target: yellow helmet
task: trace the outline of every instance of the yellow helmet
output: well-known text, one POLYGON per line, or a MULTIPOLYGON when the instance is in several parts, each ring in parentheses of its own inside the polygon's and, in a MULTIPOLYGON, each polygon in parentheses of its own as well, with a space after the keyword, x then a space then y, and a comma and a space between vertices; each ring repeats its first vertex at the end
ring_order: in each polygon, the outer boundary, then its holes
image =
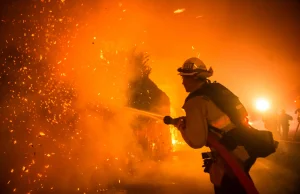
POLYGON ((181 76, 194 76, 202 78, 207 78, 213 75, 213 71, 211 67, 210 67, 208 71, 207 68, 205 64, 198 58, 197 57, 193 57, 188 59, 183 63, 182 67, 178 68, 177 70, 181 76))

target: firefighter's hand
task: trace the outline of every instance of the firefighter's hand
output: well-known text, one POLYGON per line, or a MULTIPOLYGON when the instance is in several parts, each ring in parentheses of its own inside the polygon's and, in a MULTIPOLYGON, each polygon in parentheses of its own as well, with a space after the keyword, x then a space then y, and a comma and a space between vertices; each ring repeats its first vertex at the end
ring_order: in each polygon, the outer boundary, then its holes
POLYGON ((175 119, 177 120, 177 121, 175 125, 176 128, 181 131, 184 131, 186 127, 185 117, 180 117, 175 119))

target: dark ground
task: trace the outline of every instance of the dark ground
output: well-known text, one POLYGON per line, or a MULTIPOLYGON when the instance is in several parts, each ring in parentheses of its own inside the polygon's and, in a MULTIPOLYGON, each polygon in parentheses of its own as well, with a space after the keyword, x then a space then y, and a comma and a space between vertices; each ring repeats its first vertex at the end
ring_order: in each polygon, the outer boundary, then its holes
MULTIPOLYGON (((157 172, 154 171, 148 180, 144 178, 144 182, 134 183, 128 183, 122 182, 115 184, 117 187, 108 190, 98 189, 86 193, 95 193, 140 194, 191 194, 202 193, 213 194, 213 189, 211 183, 210 185, 208 174, 203 173, 201 158, 201 154, 198 152, 190 150, 179 153, 171 159, 173 163, 167 162, 166 166, 162 167, 163 163, 157 170, 157 172), (174 169, 174 173, 170 173, 170 169, 174 169), (199 165, 195 166, 198 161, 199 165), (191 158, 193 162, 191 163, 191 158)), ((299 193, 300 167, 299 160, 300 162, 300 143, 286 142, 281 142, 277 152, 265 159, 259 159, 253 167, 251 173, 253 179, 258 189, 261 194, 290 194, 299 193)), ((74 188, 74 190, 47 190, 43 189, 40 193, 83 193, 74 188)), ((3 193, 14 193, 10 190, 9 192, 0 192, 3 193)))
MULTIPOLYGON (((300 167, 299 160, 300 162, 300 143, 291 143, 281 142, 278 151, 274 154, 265 159, 259 159, 251 171, 252 177, 258 189, 261 194, 290 194, 299 193, 300 167)), ((209 177, 201 171, 201 164, 199 164, 199 168, 195 169, 193 177, 189 178, 181 179, 178 177, 174 177, 173 183, 163 183, 160 185, 153 186, 149 185, 128 187, 127 193, 174 193, 178 194, 189 193, 213 193, 212 188, 209 182, 209 177)), ((183 157, 180 165, 184 170, 184 167, 190 165, 185 162, 183 157)), ((197 153, 191 153, 191 157, 196 154, 197 160, 200 159, 197 153)))
MULTIPOLYGON (((299 193, 300 167, 299 160, 300 162, 300 143, 287 143, 281 142, 278 152, 265 159, 259 159, 251 171, 252 177, 258 189, 261 194, 290 194, 299 193)), ((201 164, 199 164, 199 168, 195 169, 193 177, 182 179, 179 177, 174 177, 173 181, 168 182, 155 185, 148 184, 136 186, 127 186, 127 191, 123 193, 161 193, 163 194, 168 193, 172 194, 203 193, 213 193, 212 187, 209 182, 209 177, 204 174, 201 170, 201 164)), ((183 157, 180 165, 183 168, 189 165, 187 162, 186 164, 183 157)), ((191 153, 191 158, 195 153, 191 153)), ((198 160, 200 154, 197 154, 198 160)))
MULTIPOLYGON (((299 160, 300 162, 300 143, 287 143, 281 142, 278 152, 272 155, 265 159, 259 159, 251 171, 252 177, 258 189, 261 194, 290 194, 299 193, 300 167, 299 160)), ((197 169, 195 173, 195 177, 190 179, 181 180, 176 178, 175 184, 165 184, 160 186, 152 187, 150 189, 146 189, 148 193, 176 193, 180 194, 187 193, 213 193, 212 188, 208 181, 208 177, 204 176, 201 170, 197 169), (197 172, 200 176, 196 177, 197 172)), ((129 189, 127 193, 147 193, 139 189, 138 187, 129 189)))
MULTIPOLYGON (((292 194, 299 193, 300 167, 299 160, 300 162, 300 143, 281 142, 277 152, 265 159, 259 159, 251 171, 252 177, 258 189, 261 194, 292 194)), ((200 154, 192 151, 190 157, 185 156, 179 160, 174 161, 174 167, 179 168, 187 172, 194 171, 193 175, 189 172, 189 176, 184 176, 180 179, 180 174, 174 175, 174 177, 166 179, 162 178, 160 183, 145 184, 137 185, 125 185, 126 191, 119 191, 119 193, 137 194, 138 193, 181 194, 207 193, 208 194, 213 193, 212 185, 210 184, 208 175, 203 173, 201 167, 201 162, 197 168, 192 169, 189 166, 188 159, 194 156, 195 160, 200 160, 200 154)))

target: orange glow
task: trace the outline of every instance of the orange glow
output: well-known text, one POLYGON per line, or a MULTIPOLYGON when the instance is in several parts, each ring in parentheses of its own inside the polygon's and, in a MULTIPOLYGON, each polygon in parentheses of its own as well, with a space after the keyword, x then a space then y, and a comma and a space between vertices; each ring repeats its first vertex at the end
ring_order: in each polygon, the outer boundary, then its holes
POLYGON ((260 99, 257 99, 255 103, 256 109, 262 112, 263 112, 267 111, 270 107, 270 105, 269 101, 263 98, 258 98, 260 99))
MULTIPOLYGON (((0 109, 1 129, 8 130, 0 136, 0 140, 5 146, 0 147, 0 157, 6 165, 2 177, 5 182, 9 181, 10 185, 6 193, 15 192, 25 193, 29 191, 47 193, 46 187, 58 193, 59 189, 71 193, 76 192, 80 187, 80 192, 92 193, 98 190, 107 191, 106 187, 115 183, 122 183, 133 178, 128 172, 134 169, 138 180, 149 179, 149 174, 163 174, 157 171, 164 167, 166 175, 176 172, 182 176, 186 169, 169 167, 173 163, 169 161, 158 162, 150 158, 149 153, 145 153, 144 149, 170 149, 162 144, 165 139, 167 145, 171 143, 174 153, 186 145, 177 129, 158 123, 138 126, 132 131, 132 121, 135 117, 122 108, 127 107, 128 98, 127 93, 129 82, 136 77, 137 69, 131 64, 135 63, 134 53, 143 53, 149 55, 149 63, 152 69, 150 78, 171 99, 171 116, 175 117, 185 115, 181 108, 187 95, 176 72, 185 59, 194 56, 200 57, 207 66, 212 66, 216 74, 211 78, 220 82, 237 94, 246 107, 250 107, 257 94, 270 94, 284 100, 283 94, 288 93, 299 79, 299 60, 293 56, 292 43, 300 41, 282 39, 292 37, 292 28, 287 28, 288 13, 278 21, 266 25, 266 13, 262 15, 245 12, 244 4, 215 3, 211 1, 143 1, 129 0, 121 2, 116 0, 36 1, 15 1, 5 8, 1 20, 0 62, 1 68, 0 83, 5 85, 1 88, 0 109), (165 131, 170 132, 170 137, 166 135, 165 131), (282 34, 290 34, 283 38, 282 34), (22 171, 23 166, 29 168, 22 171)), ((189 168, 202 166, 193 160, 189 168)), ((300 37, 298 31, 294 37, 300 37)), ((161 105, 159 109, 167 109, 161 105)), ((282 13, 280 9, 275 13, 282 13)))
MULTIPOLYGON (((171 136, 172 150, 173 152, 180 151, 180 148, 181 150, 183 145, 187 146, 187 145, 182 138, 180 133, 176 127, 172 125, 170 125, 170 132, 171 136)), ((177 113, 173 107, 171 103, 170 113, 171 113, 170 115, 174 118, 176 118, 178 114, 177 113)))

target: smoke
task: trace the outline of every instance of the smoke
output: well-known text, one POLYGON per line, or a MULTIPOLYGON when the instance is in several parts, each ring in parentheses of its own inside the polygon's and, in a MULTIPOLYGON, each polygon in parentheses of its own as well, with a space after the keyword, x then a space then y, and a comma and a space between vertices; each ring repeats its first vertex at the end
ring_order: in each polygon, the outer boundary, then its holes
MULTIPOLYGON (((243 36, 231 36, 237 33, 235 20, 231 20, 226 12, 237 13, 226 8, 227 4, 200 3, 196 6, 186 2, 187 8, 180 2, 162 1, 161 4, 134 0, 125 2, 111 1, 77 0, 79 1, 47 0, 35 1, 6 1, 7 9, 3 10, 0 25, 2 40, 0 44, 1 53, 0 58, 0 116, 1 120, 0 141, 0 183, 1 189, 8 194, 13 191, 46 193, 52 191, 57 193, 98 191, 127 184, 139 183, 176 182, 182 182, 191 178, 208 185, 208 177, 199 175, 202 171, 199 153, 181 156, 185 160, 177 161, 173 158, 155 162, 145 150, 143 143, 137 136, 148 134, 151 141, 157 140, 152 146, 155 150, 163 141, 167 141, 167 132, 164 137, 159 131, 168 131, 169 128, 153 122, 148 125, 133 126, 134 121, 142 119, 123 108, 129 104, 130 83, 148 76, 152 67, 154 72, 149 75, 171 97, 173 110, 182 105, 185 95, 175 71, 186 57, 199 56, 210 66, 216 70, 218 80, 230 82, 228 75, 240 68, 238 72, 251 82, 246 88, 234 79, 228 87, 235 86, 240 95, 247 90, 241 98, 250 101, 252 94, 256 93, 263 80, 256 81, 257 76, 252 76, 260 72, 262 80, 266 75, 264 70, 271 70, 266 66, 253 66, 267 60, 268 51, 246 42, 263 42, 245 35, 244 46, 240 46, 243 36), (174 10, 184 8, 184 12, 174 14, 174 10), (143 66, 146 61, 149 66, 143 66), (132 128, 143 129, 138 131, 132 128), (248 51, 252 48, 254 53, 248 51)), ((166 95, 161 94, 155 106, 142 104, 151 111, 169 115, 170 107, 166 95)), ((277 75, 273 76, 274 80, 283 75, 280 67, 277 75)), ((148 85, 155 84, 148 80, 148 85)), ((240 27, 247 23, 243 21, 240 27)))
MULTIPOLYGON (((18 191, 23 192, 72 192, 79 191, 86 192, 90 191, 94 192, 124 185, 145 182, 159 182, 161 171, 167 176, 174 173, 168 164, 155 161, 151 155, 151 151, 146 151, 140 136, 149 135, 148 139, 155 142, 152 149, 161 146, 158 141, 165 141, 165 147, 160 150, 167 150, 171 136, 161 136, 161 130, 169 130, 168 126, 162 129, 161 125, 146 122, 138 133, 134 131, 132 125, 137 117, 123 108, 129 104, 130 91, 135 89, 129 87, 130 83, 148 78, 151 71, 148 55, 138 46, 134 44, 134 37, 130 40, 111 40, 110 31, 106 29, 94 31, 95 21, 104 26, 108 25, 110 18, 105 15, 108 11, 110 16, 123 9, 118 3, 113 10, 105 11, 106 4, 98 3, 73 3, 66 1, 31 1, 28 5, 21 1, 10 5, 9 10, 16 10, 18 14, 14 15, 8 12, 3 19, 7 31, 4 35, 7 43, 2 46, 1 65, 1 133, 1 181, 1 189, 6 192, 18 191), (90 11, 92 7, 102 8, 103 14, 90 11)), ((169 105, 162 94, 156 94, 158 99, 166 102, 162 108, 157 103, 148 109, 153 110, 168 112, 169 105)), ((116 29, 122 30, 119 25, 116 29)))
MULTIPOLYGON (((27 5, 21 3, 11 5, 10 9, 16 8, 20 15, 6 15, 5 21, 8 29, 16 28, 20 31, 6 33, 7 43, 2 49, 1 66, 1 136, 1 190, 7 192, 18 191, 22 192, 63 191, 84 191, 104 189, 113 185, 120 184, 132 174, 131 170, 143 159, 143 154, 130 125, 133 117, 122 109, 127 103, 127 94, 129 81, 133 76, 128 58, 133 57, 131 49, 134 45, 122 50, 116 46, 108 47, 98 42, 96 36, 88 37, 79 30, 80 25, 84 25, 85 20, 80 19, 70 10, 79 10, 80 4, 66 6, 63 1, 59 2, 31 2, 27 5), (39 13, 44 15, 39 18, 25 18, 39 13), (79 43, 86 38, 92 39, 85 44, 79 43), (83 36, 78 43, 75 36, 83 36), (69 10, 63 16, 63 10, 69 10), (20 9, 23 4, 24 10, 20 9)), ((88 11, 90 7, 86 7, 82 9, 88 11)))

